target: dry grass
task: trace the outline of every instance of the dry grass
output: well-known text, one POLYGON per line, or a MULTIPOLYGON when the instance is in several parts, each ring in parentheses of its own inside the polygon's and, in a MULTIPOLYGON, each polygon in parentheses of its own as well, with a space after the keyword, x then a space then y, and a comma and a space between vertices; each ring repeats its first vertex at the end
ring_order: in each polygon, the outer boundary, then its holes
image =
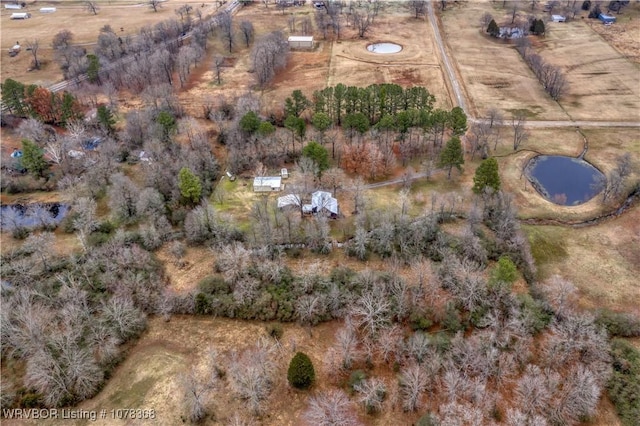
POLYGON ((84 7, 81 1, 48 1, 31 3, 23 10, 31 13, 33 18, 25 20, 10 20, 10 14, 15 11, 2 9, 1 14, 0 45, 2 49, 0 78, 3 82, 7 78, 14 78, 24 83, 44 85, 50 85, 63 79, 58 65, 53 60, 53 53, 50 44, 54 35, 65 28, 74 33, 74 44, 82 44, 90 53, 93 49, 100 29, 109 24, 120 37, 134 36, 140 28, 168 19, 179 19, 174 10, 187 3, 192 4, 194 8, 202 9, 204 16, 215 12, 215 1, 181 0, 167 0, 156 14, 142 1, 128 0, 99 0, 98 3, 100 10, 97 15, 90 14, 84 7), (26 42, 35 39, 39 40, 39 57, 43 62, 43 70, 28 71, 32 60, 32 55, 24 49, 26 42), (17 40, 23 45, 23 51, 11 59, 6 52, 17 40), (56 7, 56 12, 52 14, 43 14, 38 11, 43 7, 56 7), (199 8, 204 3, 206 8, 199 8))
MULTIPOLYGON (((474 1, 443 13, 442 20, 446 39, 476 111, 482 116, 490 107, 497 107, 508 114, 516 109, 523 109, 536 119, 561 120, 573 119, 620 120, 638 120, 640 85, 638 66, 612 47, 579 17, 575 21, 566 23, 547 23, 548 33, 545 38, 534 38, 534 49, 549 63, 560 66, 567 74, 570 89, 568 94, 559 104, 551 100, 510 42, 490 38, 481 31, 480 17, 486 12, 491 13, 498 24, 509 24, 511 20, 499 2, 474 1)), ((537 10, 538 16, 546 15, 537 10)))
POLYGON ((640 101, 640 66, 623 56, 581 20, 565 23, 547 23, 548 32, 536 50, 548 63, 558 66, 565 71, 569 84, 568 94, 560 99, 560 103, 571 118, 578 120, 587 120, 591 119, 617 121, 635 121, 639 119, 640 101))

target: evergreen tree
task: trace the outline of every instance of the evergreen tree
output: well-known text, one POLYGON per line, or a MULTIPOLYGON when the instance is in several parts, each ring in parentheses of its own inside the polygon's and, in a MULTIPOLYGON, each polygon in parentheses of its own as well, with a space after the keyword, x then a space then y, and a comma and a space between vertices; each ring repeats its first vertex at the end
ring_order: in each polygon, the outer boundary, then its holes
POLYGON ((312 385, 315 379, 315 371, 312 362, 308 356, 301 352, 297 352, 290 362, 287 375, 288 380, 291 385, 299 389, 307 389, 312 385))
POLYGON ((324 135, 331 125, 331 120, 329 116, 325 113, 321 112, 316 112, 318 113, 313 114, 311 121, 316 130, 320 133, 320 142, 323 143, 324 141, 324 135))
POLYGON ((112 113, 108 107, 102 105, 97 108, 97 119, 100 126, 104 133, 108 135, 112 135, 115 130, 114 126, 116 121, 112 113))
POLYGON ((492 286, 500 285, 501 284, 509 286, 517 279, 518 273, 517 268, 508 256, 501 256, 495 268, 492 272, 491 277, 489 281, 489 285, 492 286))
POLYGON ((535 21, 534 32, 537 35, 544 35, 545 33, 545 25, 542 19, 540 19, 535 21))
POLYGON ((260 125, 260 119, 254 111, 249 111, 241 118, 239 123, 240 129, 244 132, 248 134, 253 134, 259 129, 260 125))
POLYGON ((177 128, 177 124, 175 119, 173 115, 166 111, 161 111, 156 118, 156 122, 161 126, 162 130, 162 140, 167 143, 170 139, 170 137, 177 128))
POLYGON ((95 84, 99 82, 99 76, 100 64, 99 60, 97 56, 92 54, 88 54, 87 57, 88 64, 87 71, 87 76, 90 82, 95 84))
POLYGON ((262 121, 259 126, 257 132, 261 137, 266 137, 272 134, 277 130, 275 128, 270 122, 266 121, 262 121))
POLYGON ((22 149, 23 155, 21 160, 24 167, 27 171, 36 177, 43 177, 48 165, 44 157, 43 151, 33 142, 24 138, 22 141, 22 149))
POLYGON ((28 113, 28 106, 25 100, 25 85, 12 79, 7 79, 4 83, 0 85, 1 94, 3 103, 6 105, 10 112, 19 116, 26 116, 28 113))
POLYGON ((192 204, 196 204, 200 199, 202 195, 202 186, 199 179, 189 168, 183 167, 179 173, 179 180, 178 184, 182 197, 186 200, 192 204))
POLYGON ((446 144, 440 155, 439 167, 443 167, 448 168, 448 179, 450 179, 451 171, 454 166, 460 171, 463 169, 461 167, 464 163, 464 159, 462 147, 461 142, 459 137, 453 136, 446 144))
POLYGON ((495 158, 491 157, 483 161, 477 169, 473 179, 474 183, 472 190, 475 194, 483 194, 488 187, 493 189, 494 193, 499 190, 501 185, 499 173, 498 164, 495 158))
POLYGON ((312 141, 304 147, 302 151, 302 155, 311 159, 317 164, 320 178, 323 171, 327 170, 329 166, 328 152, 326 148, 314 141, 312 141))
POLYGON ((299 117, 301 113, 311 105, 311 103, 304 95, 301 90, 294 90, 291 97, 287 97, 285 101, 285 115, 293 115, 299 117))
POLYGON ((466 132, 467 128, 467 117, 462 108, 458 107, 454 107, 448 115, 449 123, 448 123, 452 130, 455 136, 461 136, 466 132))
POLYGON ((492 19, 489 24, 487 28, 487 32, 493 37, 498 37, 498 36, 500 33, 500 29, 494 19, 492 19))

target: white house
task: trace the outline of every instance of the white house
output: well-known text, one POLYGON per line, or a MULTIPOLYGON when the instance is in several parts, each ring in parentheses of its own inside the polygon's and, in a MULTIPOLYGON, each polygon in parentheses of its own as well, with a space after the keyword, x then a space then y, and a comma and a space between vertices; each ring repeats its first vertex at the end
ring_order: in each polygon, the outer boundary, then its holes
POLYGON ((313 36, 289 36, 288 41, 289 47, 292 49, 308 49, 313 48, 313 36))
POLYGON ((12 13, 10 19, 16 20, 17 19, 27 19, 31 17, 31 14, 29 13, 19 12, 21 13, 12 13))
POLYGON ((552 21, 555 22, 566 22, 566 17, 565 17, 561 15, 552 15, 552 21))
POLYGON ((254 192, 270 192, 279 191, 283 190, 282 179, 279 175, 275 177, 254 177, 253 188, 254 192))
POLYGON ((302 212, 308 214, 319 213, 323 211, 323 210, 333 215, 339 215, 338 203, 337 199, 333 197, 331 193, 324 191, 315 191, 311 197, 311 204, 303 204, 301 196, 297 194, 289 194, 278 198, 277 207, 282 208, 289 206, 295 206, 302 209, 302 212))

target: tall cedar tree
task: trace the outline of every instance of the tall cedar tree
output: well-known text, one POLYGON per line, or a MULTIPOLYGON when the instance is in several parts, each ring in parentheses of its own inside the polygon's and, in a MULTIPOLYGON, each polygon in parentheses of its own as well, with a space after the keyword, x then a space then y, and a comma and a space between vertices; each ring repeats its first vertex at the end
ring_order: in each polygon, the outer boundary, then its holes
POLYGON ((479 195, 484 193, 487 187, 492 188, 495 193, 499 190, 501 185, 497 160, 492 157, 483 161, 477 169, 473 179, 474 183, 472 190, 474 193, 479 195))
POLYGON ((463 152, 461 142, 459 137, 453 136, 446 144, 440 155, 439 167, 443 167, 448 168, 448 179, 450 179, 451 175, 452 168, 455 167, 460 171, 462 170, 462 166, 464 162, 463 152))
POLYGON ((112 135, 115 130, 114 126, 116 122, 115 118, 114 118, 112 113, 108 107, 102 105, 97 108, 97 119, 100 126, 104 133, 108 135, 112 135))
POLYGON ((23 165, 27 171, 36 177, 43 177, 44 173, 48 167, 47 163, 44 157, 43 151, 32 141, 25 139, 22 142, 22 148, 23 156, 21 160, 23 165))
POLYGON ((202 193, 202 186, 199 179, 189 168, 183 167, 179 173, 179 187, 182 197, 187 201, 192 204, 196 204, 200 200, 202 193))
POLYGON ((290 362, 287 375, 288 380, 291 385, 299 389, 307 389, 312 385, 315 379, 315 371, 311 360, 307 355, 301 352, 297 352, 290 362))
POLYGON ((489 24, 487 30, 488 33, 493 37, 498 37, 499 33, 500 33, 500 29, 494 19, 492 19, 489 24))

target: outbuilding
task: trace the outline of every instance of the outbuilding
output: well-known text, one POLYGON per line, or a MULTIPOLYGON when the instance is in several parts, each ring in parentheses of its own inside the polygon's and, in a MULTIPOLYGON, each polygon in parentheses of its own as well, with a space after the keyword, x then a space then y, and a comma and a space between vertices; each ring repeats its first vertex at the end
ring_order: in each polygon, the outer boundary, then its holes
POLYGON ((561 15, 552 15, 552 21, 555 22, 566 22, 566 17, 565 17, 561 15))
POLYGON ((272 192, 279 191, 283 190, 282 179, 279 175, 275 177, 254 177, 253 188, 254 192, 272 192))
POLYGON ((40 12, 43 13, 54 13, 56 12, 56 8, 54 7, 42 7, 44 8, 40 8, 40 12))
POLYGON ((313 36, 289 36, 288 41, 289 47, 292 49, 309 49, 313 48, 314 41, 313 40, 313 36))
POLYGON ((27 19, 31 17, 31 14, 29 13, 19 12, 21 13, 12 13, 10 19, 16 20, 20 19, 27 19))
POLYGON ((4 7, 6 9, 14 10, 18 10, 22 9, 22 5, 20 4, 5 4, 4 7))

